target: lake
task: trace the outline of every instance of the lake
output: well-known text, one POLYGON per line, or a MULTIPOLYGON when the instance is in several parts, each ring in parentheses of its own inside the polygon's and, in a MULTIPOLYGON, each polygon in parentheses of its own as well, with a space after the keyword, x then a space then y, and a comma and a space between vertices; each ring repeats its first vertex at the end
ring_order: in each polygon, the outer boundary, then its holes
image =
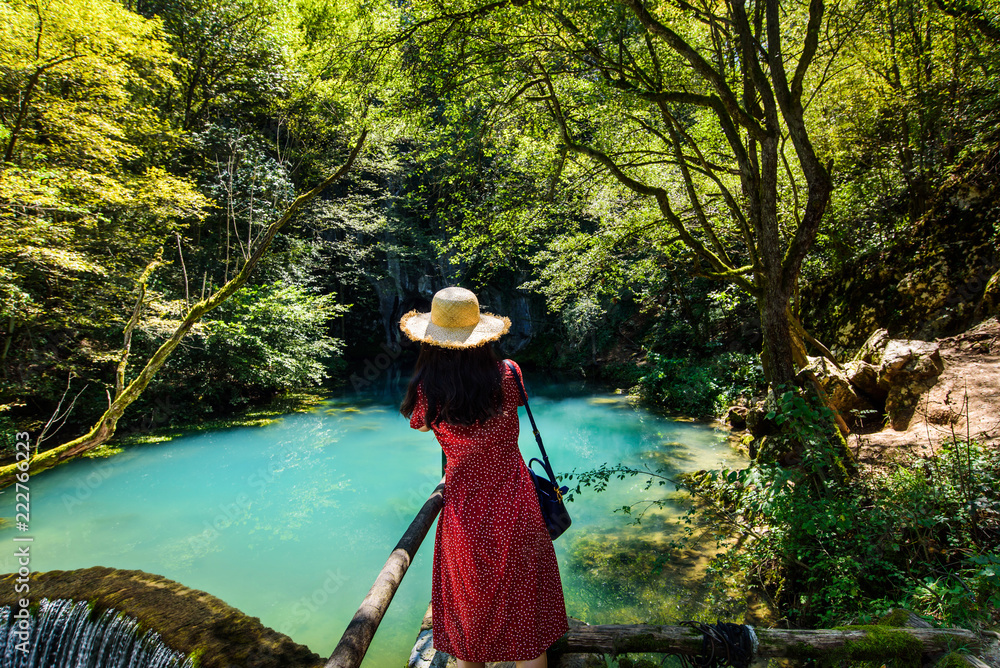
MULTIPOLYGON (((441 477, 441 451, 432 434, 412 431, 397 409, 399 398, 356 394, 332 397, 309 413, 289 414, 270 426, 199 433, 160 443, 135 446, 111 458, 77 460, 31 478, 32 571, 103 566, 152 572, 206 591, 327 658, 404 530, 441 477)), ((703 588, 679 562, 695 562, 713 554, 714 542, 681 553, 669 550, 681 506, 652 510, 638 527, 619 508, 628 505, 635 511, 673 491, 672 486, 647 489, 645 477, 613 480, 605 492, 584 489, 568 507, 575 523, 555 544, 570 615, 591 623, 663 623, 696 617, 715 621, 702 602, 703 588)), ((604 463, 663 468, 668 474, 742 463, 721 433, 703 424, 668 419, 632 405, 625 397, 576 382, 548 382, 526 377, 533 411, 556 473, 593 469, 604 463)), ((405 663, 430 599, 430 573, 434 531, 433 527, 395 597, 364 662, 366 668, 397 667, 405 663)), ((523 407, 520 447, 526 460, 538 454, 523 407)), ((13 488, 0 495, 0 515, 14 519, 13 488)), ((0 559, 0 571, 18 570, 9 550, 0 559)), ((0 529, 0 540, 10 544, 15 528, 0 529)))

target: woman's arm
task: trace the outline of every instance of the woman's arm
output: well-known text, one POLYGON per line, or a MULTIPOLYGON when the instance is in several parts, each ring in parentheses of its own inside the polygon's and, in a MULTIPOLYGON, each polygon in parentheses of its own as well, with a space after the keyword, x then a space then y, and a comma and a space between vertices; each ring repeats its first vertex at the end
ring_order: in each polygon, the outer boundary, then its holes
POLYGON ((424 432, 430 431, 430 427, 426 424, 427 400, 423 392, 422 387, 418 385, 416 389, 415 401, 410 418, 410 427, 419 431, 424 432))

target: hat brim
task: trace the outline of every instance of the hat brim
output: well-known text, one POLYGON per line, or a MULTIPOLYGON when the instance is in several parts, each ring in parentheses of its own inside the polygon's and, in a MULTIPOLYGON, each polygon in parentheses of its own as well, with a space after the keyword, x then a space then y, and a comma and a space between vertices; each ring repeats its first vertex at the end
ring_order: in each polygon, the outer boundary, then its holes
POLYGON ((411 340, 446 348, 459 349, 476 347, 496 340, 508 332, 511 325, 509 318, 496 316, 488 313, 481 313, 479 323, 474 326, 459 328, 442 327, 431 323, 431 314, 412 311, 402 317, 400 321, 400 329, 411 340))

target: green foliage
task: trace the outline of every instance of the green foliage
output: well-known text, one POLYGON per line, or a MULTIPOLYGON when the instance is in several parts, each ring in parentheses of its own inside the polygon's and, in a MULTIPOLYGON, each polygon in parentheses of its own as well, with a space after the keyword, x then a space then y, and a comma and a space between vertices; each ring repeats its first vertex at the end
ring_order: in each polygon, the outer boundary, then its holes
POLYGON ((36 212, 47 218, 54 213, 98 227, 113 227, 122 214, 151 218, 196 214, 203 203, 185 181, 170 176, 143 160, 148 149, 172 144, 175 138, 150 103, 153 93, 173 81, 169 66, 173 59, 162 36, 160 21, 144 19, 111 0, 57 0, 45 3, 19 1, 0 5, 0 119, 4 119, 4 178, 0 179, 0 202, 5 203, 3 218, 15 213, 36 212))
MULTIPOLYGON (((135 279, 153 256, 166 256, 153 277, 140 317, 131 363, 163 339, 189 305, 235 274, 265 227, 288 206, 295 189, 288 161, 301 148, 284 128, 302 125, 303 111, 282 118, 282 102, 302 80, 292 60, 296 38, 290 8, 275 3, 169 0, 138 4, 148 19, 108 0, 61 0, 47 4, 21 0, 0 5, 0 132, 7 161, 0 170, 0 312, 3 321, 1 394, 43 414, 57 401, 69 374, 76 388, 87 386, 70 419, 70 430, 104 409, 124 341, 122 332, 135 303, 135 279)), ((339 349, 325 333, 326 319, 337 310, 328 302, 276 291, 266 302, 291 324, 314 336, 310 345, 293 343, 294 335, 270 336, 280 327, 257 308, 230 315, 246 327, 234 333, 260 372, 234 377, 216 367, 211 374, 217 381, 228 378, 237 397, 318 381, 339 349), (293 313, 296 302, 312 314, 293 313), (258 357, 274 354, 271 365, 258 357)), ((290 236, 277 241, 277 253, 263 261, 261 282, 282 281, 285 286, 311 283, 319 254, 300 237, 290 236)), ((175 409, 171 401, 198 398, 193 388, 205 384, 195 352, 184 358, 193 365, 178 375, 198 379, 180 387, 158 382, 160 414, 175 409)), ((326 173, 321 161, 339 152, 335 130, 323 133, 324 149, 309 169, 326 173)), ((208 389, 222 397, 228 390, 218 385, 208 389)), ((313 95, 309 104, 323 105, 323 99, 313 95)))
POLYGON ((866 662, 879 662, 885 665, 888 660, 900 668, 920 668, 923 651, 923 645, 920 640, 907 633, 882 625, 839 626, 838 629, 864 631, 865 637, 858 641, 846 641, 842 647, 830 653, 834 661, 854 665, 866 662))
POLYGON ((812 111, 814 135, 836 163, 835 180, 828 225, 818 240, 819 253, 805 272, 809 277, 829 274, 830 264, 839 265, 868 254, 883 253, 888 246, 910 240, 915 224, 934 202, 938 190, 961 173, 961 166, 990 153, 997 143, 1000 114, 1000 30, 995 5, 980 2, 943 4, 930 0, 882 0, 852 9, 851 14, 864 17, 841 55, 842 74, 832 78, 816 98, 812 111))
POLYGON ((274 110, 275 101, 289 93, 294 70, 286 66, 284 57, 290 46, 290 32, 286 29, 286 17, 278 3, 262 0, 236 0, 228 2, 213 0, 152 0, 141 4, 144 14, 161 18, 176 57, 173 64, 174 77, 161 105, 183 130, 199 130, 210 118, 251 121, 250 114, 274 110))
POLYGON ((276 285, 246 288, 220 308, 217 318, 207 322, 206 353, 220 371, 238 384, 253 385, 269 389, 290 389, 317 384, 327 376, 327 359, 339 352, 341 343, 325 334, 325 327, 329 319, 346 311, 346 307, 335 305, 331 296, 317 296, 300 287, 276 285))
MULTIPOLYGON (((110 0, 58 0, 46 3, 17 1, 0 5, 0 122, 5 126, 0 183, 0 309, 4 318, 0 396, 15 398, 43 413, 59 399, 67 376, 80 377, 84 384, 103 375, 106 383, 124 328, 135 299, 135 281, 169 235, 201 216, 209 204, 189 179, 169 172, 154 156, 176 147, 178 138, 151 103, 157 92, 173 80, 169 67, 173 61, 159 21, 144 18, 110 0), (108 332, 117 340, 109 346, 108 332)), ((106 406, 104 389, 96 389, 76 406, 78 412, 96 402, 106 406)))
MULTIPOLYGON (((346 344, 384 337, 379 308, 418 296, 411 281, 425 277, 539 295, 552 311, 536 338, 539 364, 596 365, 613 358, 619 381, 672 412, 703 416, 761 387, 757 360, 741 354, 759 345, 755 290, 763 279, 752 211, 762 192, 743 191, 741 152, 762 145, 737 118, 735 144, 706 100, 713 86, 626 7, 591 1, 500 5, 479 13, 466 2, 210 0, 155 0, 126 6, 107 0, 13 0, 0 6, 0 148, 9 157, 0 174, 0 315, 4 398, 31 396, 35 407, 56 400, 70 372, 91 385, 77 412, 103 406, 140 271, 163 247, 165 260, 151 284, 137 345, 157 341, 185 306, 231 276, 264 226, 280 212, 300 185, 327 171, 355 117, 373 126, 372 150, 358 178, 309 207, 262 265, 257 283, 310 286, 359 307, 337 323, 346 344), (608 172, 608 163, 570 149, 573 142, 599 150, 626 175, 663 195, 657 201, 608 172), (735 272, 722 272, 700 248, 724 256, 735 272)), ((827 7, 815 59, 803 80, 806 130, 825 165, 832 159, 837 186, 818 240, 825 252, 807 270, 810 277, 905 236, 935 187, 959 176, 961 160, 991 160, 1000 110, 996 6, 979 2, 942 4, 933 0, 881 0, 827 7)), ((265 346, 276 325, 246 306, 229 333, 247 348, 232 359, 236 373, 214 368, 194 349, 174 378, 207 377, 233 383, 236 396, 315 380, 317 368, 281 362, 272 370, 262 361, 265 349, 280 359, 302 343, 265 346)), ((738 90, 745 61, 733 36, 736 4, 722 4, 708 22, 685 6, 649 8, 738 90)), ((776 239, 791 240, 806 206, 806 180, 787 128, 779 123, 774 219, 776 239)), ((788 421, 767 446, 785 452, 814 437, 805 409, 790 407, 788 421)), ((788 55, 802 45, 805 4, 783 11, 781 32, 788 55)))
MULTIPOLYGON (((11 457, 15 454, 17 442, 16 437, 18 431, 17 426, 13 420, 7 415, 0 412, 0 459, 6 459, 11 457)), ((8 407, 4 406, 0 406, 0 411, 5 411, 8 407)))
POLYGON ((753 397, 760 393, 766 384, 759 363, 755 356, 736 353, 723 353, 705 360, 679 359, 648 352, 638 382, 639 394, 645 399, 658 405, 671 412, 688 416, 703 417, 717 414, 728 406, 734 404, 739 397, 753 397))
POLYGON ((754 533, 744 552, 731 550, 719 561, 718 568, 738 568, 757 575, 759 584, 771 591, 782 612, 797 624, 829 625, 850 618, 866 621, 885 607, 902 605, 947 624, 973 625, 992 622, 1000 595, 997 564, 1000 492, 1000 455, 974 443, 961 442, 911 466, 899 466, 888 477, 869 477, 844 484, 828 478, 822 492, 813 485, 800 483, 802 472, 769 465, 736 472, 721 472, 716 478, 717 485, 735 489, 734 510, 754 533), (955 452, 960 450, 965 467, 955 466, 955 452))
POLYGON ((831 409, 825 405, 812 393, 793 388, 782 391, 780 395, 771 394, 767 399, 774 407, 764 418, 773 421, 780 427, 778 433, 768 437, 767 452, 760 453, 758 460, 768 464, 790 452, 798 461, 816 495, 823 497, 831 478, 841 483, 855 473, 853 461, 844 439, 835 424, 831 409))
MULTIPOLYGON (((204 324, 198 348, 189 351, 171 363, 174 373, 191 374, 184 383, 187 390, 194 393, 211 408, 225 401, 241 402, 254 397, 317 384, 327 377, 330 359, 341 352, 342 342, 328 335, 326 329, 329 319, 347 311, 345 306, 336 305, 332 297, 314 294, 302 287, 277 283, 270 285, 245 287, 217 310, 204 324)), ((168 377, 165 382, 173 386, 178 379, 168 377)))

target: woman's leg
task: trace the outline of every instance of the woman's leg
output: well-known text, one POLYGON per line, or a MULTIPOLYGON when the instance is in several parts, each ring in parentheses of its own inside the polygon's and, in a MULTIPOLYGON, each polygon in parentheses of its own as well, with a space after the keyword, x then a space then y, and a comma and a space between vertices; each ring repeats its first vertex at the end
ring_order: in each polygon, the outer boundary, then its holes
POLYGON ((485 668, 485 663, 479 662, 470 662, 459 659, 456 658, 458 668, 485 668))
POLYGON ((516 661, 516 668, 547 668, 547 656, 544 651, 540 656, 534 659, 526 661, 516 661))

